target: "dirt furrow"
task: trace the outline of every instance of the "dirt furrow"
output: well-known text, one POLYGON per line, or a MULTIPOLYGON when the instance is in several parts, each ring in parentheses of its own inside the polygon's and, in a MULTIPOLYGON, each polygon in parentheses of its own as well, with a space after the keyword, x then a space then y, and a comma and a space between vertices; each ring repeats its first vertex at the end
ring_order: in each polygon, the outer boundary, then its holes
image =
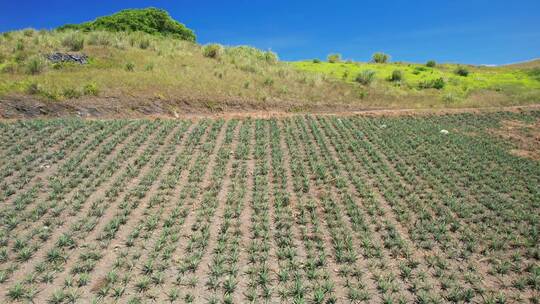
POLYGON ((237 287, 234 291, 231 297, 235 303, 242 303, 245 299, 244 293, 248 288, 249 279, 246 274, 250 263, 248 260, 248 255, 247 250, 249 243, 250 235, 249 228, 249 222, 251 221, 252 211, 248 204, 253 200, 253 193, 255 162, 253 148, 255 145, 255 133, 252 130, 249 143, 250 151, 249 156, 244 161, 246 162, 247 170, 246 193, 243 199, 243 208, 239 218, 241 236, 239 245, 240 249, 239 251, 238 266, 239 269, 238 274, 237 287))

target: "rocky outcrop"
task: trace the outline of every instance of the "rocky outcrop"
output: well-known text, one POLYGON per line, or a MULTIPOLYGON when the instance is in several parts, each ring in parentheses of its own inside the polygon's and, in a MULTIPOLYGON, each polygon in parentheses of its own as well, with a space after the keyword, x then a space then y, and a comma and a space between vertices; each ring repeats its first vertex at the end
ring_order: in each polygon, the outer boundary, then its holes
POLYGON ((57 53, 53 53, 46 56, 48 60, 54 63, 71 62, 81 64, 87 64, 88 62, 88 56, 84 54, 75 54, 65 53, 55 52, 57 53))

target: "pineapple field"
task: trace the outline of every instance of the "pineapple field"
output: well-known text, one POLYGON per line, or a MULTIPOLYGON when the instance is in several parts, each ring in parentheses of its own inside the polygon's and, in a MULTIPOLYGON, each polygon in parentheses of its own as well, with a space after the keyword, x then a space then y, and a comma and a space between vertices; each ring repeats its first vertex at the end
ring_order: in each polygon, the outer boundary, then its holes
POLYGON ((0 303, 540 303, 540 110, 469 113, 406 115, 286 115, 272 118, 133 119, 115 120, 53 119, 0 122, 0 303))

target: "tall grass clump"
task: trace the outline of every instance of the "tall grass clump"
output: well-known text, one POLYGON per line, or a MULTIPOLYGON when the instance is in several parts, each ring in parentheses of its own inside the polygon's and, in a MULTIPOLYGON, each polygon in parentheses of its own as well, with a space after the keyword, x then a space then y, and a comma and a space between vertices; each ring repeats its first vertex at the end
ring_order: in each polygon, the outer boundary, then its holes
POLYGON ((99 94, 99 90, 97 84, 93 83, 88 83, 90 84, 86 84, 83 88, 83 94, 86 95, 98 96, 99 94))
POLYGON ((146 38, 142 38, 139 42, 139 48, 144 49, 145 49, 149 48, 151 43, 150 40, 151 39, 146 38))
POLYGON ((364 70, 357 75, 355 79, 356 81, 357 82, 363 85, 368 85, 372 83, 374 81, 376 72, 372 70, 364 70))
POLYGON ((272 64, 276 64, 279 60, 278 55, 274 52, 270 51, 266 51, 265 53, 264 51, 264 58, 267 63, 272 64))
POLYGON ((333 54, 328 55, 327 59, 329 63, 337 63, 341 62, 341 54, 337 53, 333 54))
POLYGON ((33 37, 36 32, 36 30, 31 28, 27 28, 29 29, 24 29, 23 32, 24 36, 29 37, 33 37))
POLYGON ((443 78, 437 78, 435 79, 425 80, 419 83, 419 88, 422 89, 431 89, 429 88, 437 89, 439 90, 444 88, 445 84, 445 82, 443 78))
POLYGON ((25 45, 23 40, 22 39, 18 39, 15 45, 15 51, 23 51, 25 49, 25 45))
POLYGON ((203 54, 203 56, 210 58, 217 59, 221 58, 224 52, 224 49, 222 45, 218 44, 210 44, 203 46, 202 50, 203 54))
POLYGON ((111 39, 112 41, 111 35, 105 32, 92 32, 88 37, 87 41, 88 45, 92 45, 107 46, 111 45, 111 39))
POLYGON ((390 56, 387 54, 381 52, 377 52, 372 55, 372 61, 375 63, 386 63, 390 60, 390 56))
POLYGON ((41 73, 43 71, 45 64, 42 58, 38 56, 37 56, 30 58, 26 65, 25 73, 29 74, 34 75, 41 73))
POLYGON ((132 62, 127 62, 125 65, 125 70, 129 72, 133 72, 135 69, 135 64, 132 62))
POLYGON ((68 35, 63 39, 62 44, 63 46, 68 48, 71 51, 79 51, 83 49, 85 40, 83 35, 78 33, 72 33, 68 35))

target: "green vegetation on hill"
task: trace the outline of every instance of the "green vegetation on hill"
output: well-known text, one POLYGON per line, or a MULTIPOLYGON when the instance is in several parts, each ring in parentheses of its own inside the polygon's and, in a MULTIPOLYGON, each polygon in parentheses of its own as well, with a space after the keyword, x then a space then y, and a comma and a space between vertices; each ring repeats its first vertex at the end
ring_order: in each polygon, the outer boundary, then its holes
POLYGON ((228 47, 217 44, 200 45, 195 43, 195 34, 162 10, 150 8, 139 10, 127 10, 78 25, 67 25, 52 31, 28 29, 0 34, 0 97, 19 95, 52 101, 65 101, 88 98, 114 98, 121 101, 131 98, 145 100, 156 98, 166 101, 183 101, 216 109, 231 105, 237 108, 256 106, 276 109, 301 110, 319 107, 324 110, 379 108, 409 108, 503 106, 540 102, 540 80, 539 65, 535 62, 502 67, 487 67, 440 64, 433 61, 423 64, 389 62, 390 56, 383 53, 376 53, 369 63, 343 61, 340 54, 331 54, 326 63, 319 60, 299 62, 281 62, 275 53, 246 46, 228 47), (46 58, 54 52, 71 53, 83 53, 88 56, 88 64, 54 63, 46 58))
POLYGON ((490 92, 497 95, 501 98, 505 96, 523 101, 540 101, 540 75, 538 68, 527 69, 510 66, 495 67, 479 66, 467 66, 455 64, 436 64, 433 60, 425 64, 403 63, 398 62, 392 63, 386 63, 382 61, 366 63, 362 62, 334 62, 309 61, 296 62, 292 64, 299 70, 329 76, 350 83, 357 82, 365 86, 369 85, 371 89, 387 91, 399 96, 406 95, 436 95, 441 97, 444 101, 457 103, 462 102, 474 94, 490 92))
POLYGON ((186 26, 175 20, 165 11, 157 8, 147 8, 145 9, 126 9, 112 15, 100 17, 93 21, 80 24, 70 24, 59 27, 58 30, 62 30, 105 31, 110 31, 119 32, 123 31, 130 32, 135 32, 139 31, 151 34, 158 34, 174 36, 184 40, 195 41, 196 37, 192 30, 187 28, 186 26))

